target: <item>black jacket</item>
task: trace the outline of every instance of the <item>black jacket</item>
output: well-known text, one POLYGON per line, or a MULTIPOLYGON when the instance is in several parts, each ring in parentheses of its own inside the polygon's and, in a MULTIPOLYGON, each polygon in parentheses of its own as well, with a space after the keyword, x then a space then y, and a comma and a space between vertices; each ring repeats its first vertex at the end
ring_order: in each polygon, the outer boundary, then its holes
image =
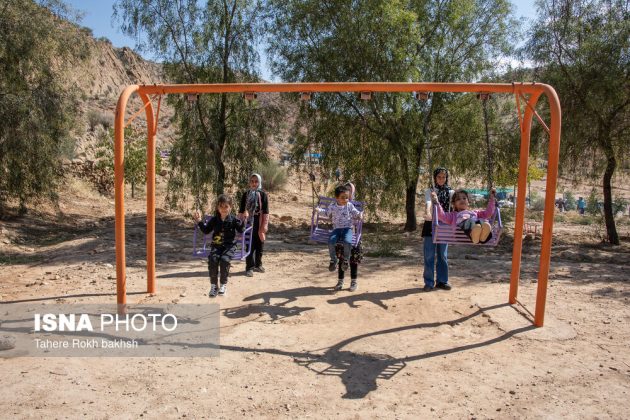
POLYGON ((244 230, 244 223, 233 215, 230 213, 224 221, 219 217, 212 217, 204 223, 202 220, 198 224, 201 231, 205 234, 210 234, 212 231, 212 239, 211 243, 213 247, 232 247, 235 243, 236 232, 242 233, 244 230))

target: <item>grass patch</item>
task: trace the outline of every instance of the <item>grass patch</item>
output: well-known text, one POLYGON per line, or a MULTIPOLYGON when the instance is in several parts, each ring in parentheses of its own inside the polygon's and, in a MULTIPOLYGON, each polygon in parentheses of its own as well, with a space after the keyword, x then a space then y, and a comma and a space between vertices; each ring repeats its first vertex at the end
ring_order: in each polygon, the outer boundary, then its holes
POLYGON ((394 258, 403 256, 402 251, 405 246, 405 240, 399 235, 383 235, 378 233, 364 240, 364 254, 368 257, 373 257, 394 258))
POLYGON ((36 263, 42 260, 42 257, 39 255, 18 255, 0 254, 0 266, 18 265, 31 264, 36 263))

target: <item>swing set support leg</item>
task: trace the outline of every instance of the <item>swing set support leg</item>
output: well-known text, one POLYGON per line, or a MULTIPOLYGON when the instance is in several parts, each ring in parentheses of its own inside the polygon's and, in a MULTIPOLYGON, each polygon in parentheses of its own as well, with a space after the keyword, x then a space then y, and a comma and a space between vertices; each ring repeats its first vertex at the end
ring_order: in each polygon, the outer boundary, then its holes
POLYGON ((529 98, 521 126, 521 141, 518 189, 511 276, 510 282, 509 303, 513 304, 517 303, 517 298, 520 275, 523 235, 529 153, 532 120, 535 113, 534 108, 540 96, 544 93, 548 99, 551 116, 551 125, 549 129, 549 145, 545 201, 539 269, 538 275, 534 326, 543 327, 550 263, 554 212, 555 208, 554 202, 558 172, 560 140, 561 112, 559 100, 555 91, 547 88, 542 92, 532 93, 529 98))

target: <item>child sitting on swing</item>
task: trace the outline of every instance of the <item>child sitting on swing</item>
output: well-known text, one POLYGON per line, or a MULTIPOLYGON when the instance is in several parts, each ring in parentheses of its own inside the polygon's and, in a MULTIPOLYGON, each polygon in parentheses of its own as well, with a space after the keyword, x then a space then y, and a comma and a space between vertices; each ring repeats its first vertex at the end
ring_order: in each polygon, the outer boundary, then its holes
MULTIPOLYGON (((469 200, 468 192, 464 190, 458 190, 453 194, 452 201, 452 205, 453 211, 445 213, 441 206, 437 205, 438 215, 438 220, 451 225, 456 224, 471 240, 475 244, 488 242, 492 237, 491 226, 488 220, 493 214, 495 210, 496 191, 493 187, 490 191, 488 203, 486 210, 468 210, 469 200)), ((434 191, 431 195, 433 203, 439 204, 437 195, 434 191)))
POLYGON ((237 232, 243 233, 245 226, 244 222, 235 217, 231 212, 233 204, 231 197, 222 193, 217 199, 215 210, 213 217, 206 221, 202 221, 199 212, 195 212, 194 218, 203 234, 208 234, 212 232, 212 240, 210 252, 208 256, 208 266, 211 285, 209 296, 213 298, 217 296, 217 293, 222 296, 226 294, 229 271, 231 259, 234 255, 237 244, 235 239, 237 232), (219 267, 220 269, 220 288, 219 285, 219 267))
POLYGON ((336 187, 335 192, 336 202, 331 204, 327 209, 318 209, 318 211, 328 217, 332 217, 333 225, 333 230, 328 241, 330 260, 329 271, 335 271, 337 264, 336 246, 338 239, 342 237, 344 250, 343 252, 344 258, 340 266, 342 271, 346 271, 350 260, 352 244, 352 220, 362 218, 362 212, 356 209, 353 204, 349 201, 350 192, 347 186, 343 185, 336 187))

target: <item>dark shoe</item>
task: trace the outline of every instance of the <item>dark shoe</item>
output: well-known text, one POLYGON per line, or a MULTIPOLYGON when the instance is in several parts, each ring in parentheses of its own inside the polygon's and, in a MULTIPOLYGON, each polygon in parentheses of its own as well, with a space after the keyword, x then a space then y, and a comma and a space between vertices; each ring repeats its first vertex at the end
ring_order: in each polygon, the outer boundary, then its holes
POLYGON ((348 270, 349 266, 348 262, 345 259, 341 264, 341 270, 345 272, 346 271, 348 270))
POLYGON ((343 279, 339 279, 334 289, 336 291, 342 290, 342 289, 344 285, 344 281, 343 279))
POLYGON ((251 269, 247 269, 245 275, 248 277, 253 277, 254 273, 253 275, 253 270, 251 269))
POLYGON ((333 261, 331 261, 328 268, 330 272, 332 272, 336 270, 336 267, 337 263, 333 261))
POLYGON ((257 266, 259 267, 255 267, 254 266, 253 271, 263 273, 265 272, 265 270, 263 266, 257 266))
POLYGON ((434 290, 434 287, 427 285, 426 284, 423 288, 423 292, 429 292, 434 290))
POLYGON ((437 283, 436 288, 438 288, 444 290, 451 290, 451 285, 447 283, 437 283))
POLYGON ((226 294, 227 290, 227 284, 221 284, 219 290, 218 294, 221 296, 224 296, 226 294))
POLYGON ((358 287, 357 281, 356 279, 352 279, 351 282, 350 289, 348 289, 352 292, 356 291, 358 287))
POLYGON ((217 296, 218 289, 217 285, 212 284, 209 293, 209 297, 213 298, 217 296))

